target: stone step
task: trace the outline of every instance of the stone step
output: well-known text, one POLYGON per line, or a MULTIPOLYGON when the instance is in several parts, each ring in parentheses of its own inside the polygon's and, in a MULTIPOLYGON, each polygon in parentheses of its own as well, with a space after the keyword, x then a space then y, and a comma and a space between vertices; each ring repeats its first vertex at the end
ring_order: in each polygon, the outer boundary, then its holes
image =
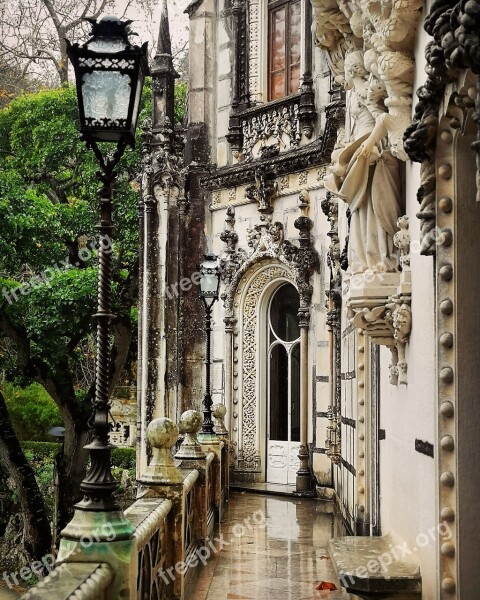
POLYGON ((411 556, 403 557, 402 545, 394 541, 390 535, 378 537, 346 536, 329 540, 328 546, 333 565, 342 586, 352 593, 407 593, 416 594, 421 593, 421 576, 418 564, 411 556))

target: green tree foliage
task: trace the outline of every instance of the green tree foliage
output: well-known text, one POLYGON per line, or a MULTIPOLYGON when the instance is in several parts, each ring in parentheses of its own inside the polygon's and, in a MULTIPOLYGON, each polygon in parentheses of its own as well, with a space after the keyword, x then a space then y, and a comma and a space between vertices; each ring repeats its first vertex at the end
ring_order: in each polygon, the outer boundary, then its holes
POLYGON ((47 434, 51 427, 62 425, 62 420, 57 406, 50 396, 43 387, 35 383, 23 389, 7 383, 3 389, 3 393, 10 417, 11 422, 19 440, 28 440, 40 442, 44 441, 47 442, 53 439, 47 434))
MULTIPOLYGON (((69 86, 18 97, 0 112, 0 291, 0 368, 9 382, 24 386, 37 383, 45 389, 57 405, 65 430, 65 473, 60 474, 63 479, 60 507, 65 512, 75 499, 86 461, 83 446, 86 440, 93 388, 93 371, 87 386, 78 373, 86 354, 85 341, 91 339, 94 326, 92 316, 96 307, 97 270, 95 253, 96 237, 95 225, 99 216, 97 164, 93 155, 79 139, 75 90, 69 86)), ((114 195, 116 229, 113 250, 114 263, 112 300, 116 317, 112 324, 112 386, 118 382, 135 337, 138 263, 138 178, 141 168, 140 140, 135 150, 127 150, 118 167, 114 195)), ((178 88, 176 119, 183 119, 185 85, 178 88)), ((146 82, 142 118, 150 114, 151 82, 146 82)))

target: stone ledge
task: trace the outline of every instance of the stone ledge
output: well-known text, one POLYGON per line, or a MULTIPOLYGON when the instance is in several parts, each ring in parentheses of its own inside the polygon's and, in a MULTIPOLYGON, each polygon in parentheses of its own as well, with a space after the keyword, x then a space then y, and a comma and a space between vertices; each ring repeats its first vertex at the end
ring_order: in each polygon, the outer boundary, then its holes
POLYGON ((71 563, 64 563, 55 568, 47 577, 21 597, 25 600, 62 600, 73 598, 84 600, 103 600, 106 596, 106 590, 112 580, 112 572, 110 566, 105 563, 89 563, 73 562, 71 563))
POLYGON ((387 536, 377 537, 348 536, 329 540, 328 547, 335 570, 342 586, 355 593, 392 593, 401 592, 420 593, 422 588, 420 571, 417 563, 412 560, 402 559, 396 560, 392 551, 396 546, 391 537, 387 536))

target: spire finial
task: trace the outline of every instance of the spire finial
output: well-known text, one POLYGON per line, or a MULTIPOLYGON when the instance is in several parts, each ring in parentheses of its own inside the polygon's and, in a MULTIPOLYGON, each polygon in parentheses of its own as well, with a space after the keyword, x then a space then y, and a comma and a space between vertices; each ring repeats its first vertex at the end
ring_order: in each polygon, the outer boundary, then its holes
POLYGON ((157 55, 172 55, 171 37, 170 35, 169 22, 167 0, 162 0, 160 21, 159 34, 157 46, 157 55))

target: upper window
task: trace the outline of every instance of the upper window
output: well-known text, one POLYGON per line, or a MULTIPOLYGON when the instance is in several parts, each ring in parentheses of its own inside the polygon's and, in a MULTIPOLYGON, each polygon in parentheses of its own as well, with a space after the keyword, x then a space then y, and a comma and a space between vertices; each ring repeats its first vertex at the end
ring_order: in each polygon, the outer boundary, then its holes
POLYGON ((268 11, 269 32, 268 39, 269 48, 268 67, 268 92, 269 100, 275 100, 298 92, 300 85, 301 37, 301 0, 269 0, 268 11))

